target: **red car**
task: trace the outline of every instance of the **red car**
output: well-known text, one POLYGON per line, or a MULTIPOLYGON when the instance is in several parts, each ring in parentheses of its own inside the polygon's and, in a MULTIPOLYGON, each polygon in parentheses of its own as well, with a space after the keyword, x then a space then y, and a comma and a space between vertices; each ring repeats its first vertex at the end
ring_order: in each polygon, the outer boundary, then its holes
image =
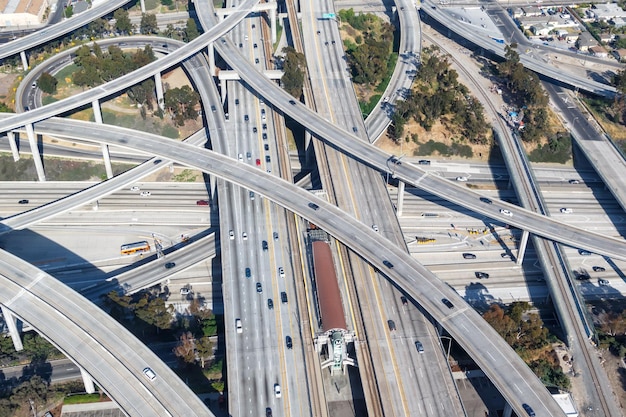
POLYGON ((209 202, 206 200, 198 200, 196 203, 196 205, 203 206, 209 205, 209 202))
POLYGON ((259 166, 261 165, 261 160, 257 158, 256 161, 256 165, 259 166))

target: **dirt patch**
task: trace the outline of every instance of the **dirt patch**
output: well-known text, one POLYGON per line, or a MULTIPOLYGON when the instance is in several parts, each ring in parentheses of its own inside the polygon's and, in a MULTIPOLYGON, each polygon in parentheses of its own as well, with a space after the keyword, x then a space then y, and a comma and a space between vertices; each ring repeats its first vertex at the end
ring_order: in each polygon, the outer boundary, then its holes
POLYGON ((0 101, 2 101, 10 107, 13 108, 14 93, 13 89, 21 75, 17 73, 6 73, 2 72, 0 75, 0 101))

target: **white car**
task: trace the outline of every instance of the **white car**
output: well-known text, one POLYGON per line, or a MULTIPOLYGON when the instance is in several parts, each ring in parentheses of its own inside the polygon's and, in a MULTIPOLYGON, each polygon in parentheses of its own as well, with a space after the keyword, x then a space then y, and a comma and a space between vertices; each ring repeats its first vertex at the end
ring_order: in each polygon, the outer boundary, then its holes
POLYGON ((238 159, 241 163, 243 160, 243 155, 244 154, 240 153, 238 155, 238 159))
POLYGON ((140 187, 138 186, 132 186, 130 189, 130 191, 134 191, 135 192, 140 190, 140 187))
POLYGON ((242 234, 242 238, 243 240, 247 240, 248 238, 248 236, 246 232, 243 232, 242 234))
POLYGON ((156 379, 156 375, 152 369, 148 367, 147 367, 143 369, 143 373, 150 381, 154 381, 156 379))
POLYGON ((458 176, 457 178, 456 176, 456 181, 463 182, 467 182, 468 180, 468 178, 464 176, 458 176))
POLYGON ((151 195, 151 192, 149 191, 143 191, 139 194, 143 197, 146 197, 151 195))
POLYGON ((560 211, 562 213, 569 214, 573 213, 573 210, 570 208, 561 208, 560 211))
POLYGON ((236 332, 240 334, 243 332, 242 324, 241 319, 236 319, 236 332))
POLYGON ((278 270, 279 275, 281 278, 285 278, 285 274, 284 269, 283 267, 279 267, 278 270))
POLYGON ((274 389, 275 397, 277 398, 281 398, 282 396, 281 388, 279 384, 278 383, 274 385, 274 389))
POLYGON ((377 225, 375 223, 374 225, 373 223, 372 228, 375 232, 379 232, 379 229, 377 225))
POLYGON ((229 230, 229 238, 230 240, 234 240, 234 234, 233 230, 229 230))
POLYGON ((507 216, 511 217, 513 216, 512 212, 511 212, 508 210, 504 209, 500 209, 500 213, 507 216))

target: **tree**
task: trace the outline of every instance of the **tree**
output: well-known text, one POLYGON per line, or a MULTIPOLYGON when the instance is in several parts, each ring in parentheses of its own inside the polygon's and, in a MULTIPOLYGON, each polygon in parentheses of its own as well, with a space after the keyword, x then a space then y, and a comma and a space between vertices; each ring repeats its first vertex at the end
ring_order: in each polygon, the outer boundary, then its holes
POLYGON ((107 20, 102 18, 98 18, 88 24, 87 30, 90 35, 94 36, 99 37, 109 30, 109 26, 107 20))
POLYGON ((57 88, 58 80, 48 72, 44 72, 40 77, 37 82, 37 86, 44 92, 48 94, 54 94, 57 88))
POLYGON ((125 34, 130 34, 133 30, 133 26, 130 20, 127 10, 121 8, 114 11, 114 18, 116 22, 115 27, 118 32, 125 34))
POLYGON ((213 344, 209 337, 205 336, 196 340, 196 346, 197 354, 201 362, 201 367, 204 368, 206 362, 213 354, 213 344))
POLYGON ((199 36, 199 33, 195 20, 191 18, 188 18, 186 24, 185 33, 186 37, 186 41, 188 42, 193 40, 199 36))
POLYGON ((197 118, 197 111, 195 109, 199 102, 199 97, 198 93, 194 91, 187 85, 180 88, 174 88, 166 91, 164 95, 164 107, 171 112, 173 117, 178 125, 182 126, 186 120, 197 118))
POLYGON ((158 32, 158 24, 157 19, 155 14, 143 13, 140 23, 140 30, 142 34, 153 34, 158 32))
POLYGON ((183 332, 179 337, 179 342, 173 350, 174 355, 183 363, 188 365, 195 363, 196 359, 196 351, 195 353, 196 344, 194 339, 192 333, 188 331, 189 332, 183 332))
POLYGON ((136 317, 148 324, 156 327, 157 333, 161 330, 170 329, 173 317, 174 308, 172 305, 166 306, 163 298, 153 297, 146 293, 137 303, 135 306, 136 317))
POLYGON ((0 112, 7 113, 13 113, 13 111, 6 103, 2 102, 0 102, 0 112))
POLYGON ((304 76, 306 65, 306 60, 303 54, 299 53, 292 47, 284 47, 283 50, 285 54, 283 69, 283 74, 281 81, 283 87, 289 94, 298 99, 302 96, 303 85, 304 81, 304 76))
POLYGON ((65 18, 71 18, 73 15, 73 7, 71 4, 64 9, 64 12, 65 18))

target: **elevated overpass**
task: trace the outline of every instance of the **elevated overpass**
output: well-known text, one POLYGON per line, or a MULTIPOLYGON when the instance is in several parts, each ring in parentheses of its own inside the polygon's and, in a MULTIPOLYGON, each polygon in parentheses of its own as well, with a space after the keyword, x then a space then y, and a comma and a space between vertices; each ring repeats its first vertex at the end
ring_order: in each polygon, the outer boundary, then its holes
MULTIPOLYGON (((174 156, 177 162, 203 170, 210 166, 212 172, 249 189, 253 190, 292 210, 299 215, 310 219, 355 249, 405 289, 409 295, 420 302, 470 353, 500 389, 515 409, 519 409, 522 402, 530 403, 535 410, 550 409, 550 415, 562 415, 543 386, 510 348, 460 297, 404 252, 396 248, 382 248, 378 243, 380 236, 369 227, 343 215, 337 208, 311 196, 307 192, 246 164, 238 164, 231 159, 206 150, 200 150, 150 135, 113 127, 108 127, 113 138, 108 144, 139 148, 149 141, 156 154, 174 156), (450 311, 439 301, 442 296, 451 300, 460 308, 450 311), (515 368, 507 372, 502 372, 507 363, 515 368), (316 202, 318 209, 308 205, 311 200, 316 202), (389 269, 382 261, 387 261, 395 267, 389 269), (467 340, 477 337, 481 340, 471 342, 467 340), (533 385, 529 390, 521 388, 533 385), (483 346, 476 350, 473 346, 483 346)), ((66 121, 51 120, 41 123, 41 127, 54 130, 49 132, 62 136, 80 136, 85 139, 99 141, 103 139, 98 128, 89 123, 77 122, 83 128, 76 130, 76 126, 68 128, 66 121)))

